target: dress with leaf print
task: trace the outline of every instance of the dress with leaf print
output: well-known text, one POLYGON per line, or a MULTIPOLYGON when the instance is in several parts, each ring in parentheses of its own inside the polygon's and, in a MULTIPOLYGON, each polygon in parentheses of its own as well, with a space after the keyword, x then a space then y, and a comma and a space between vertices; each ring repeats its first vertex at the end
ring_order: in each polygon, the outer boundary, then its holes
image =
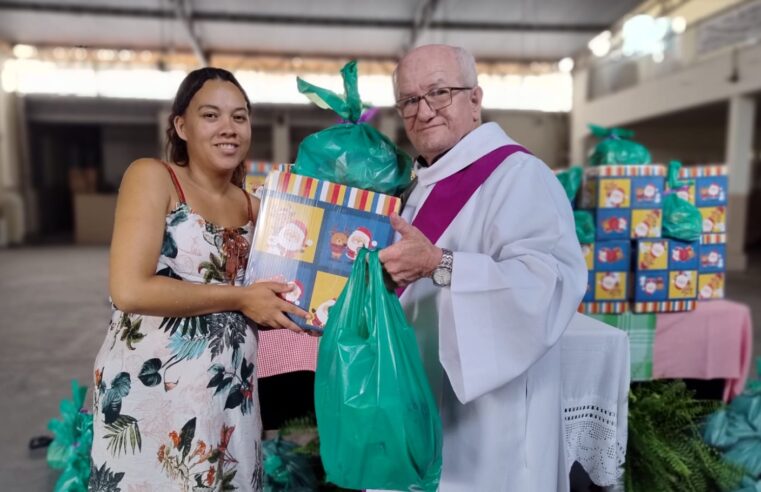
MULTIPOLYGON (((94 432, 90 491, 248 491, 261 489, 261 433, 255 369, 256 353, 256 335, 239 312, 222 312, 190 317, 159 317, 124 313, 114 306, 108 333, 95 362, 94 379, 94 432)), ((254 225, 252 221, 237 229, 221 228, 209 223, 191 210, 184 200, 168 214, 157 274, 194 283, 241 285, 254 225)))

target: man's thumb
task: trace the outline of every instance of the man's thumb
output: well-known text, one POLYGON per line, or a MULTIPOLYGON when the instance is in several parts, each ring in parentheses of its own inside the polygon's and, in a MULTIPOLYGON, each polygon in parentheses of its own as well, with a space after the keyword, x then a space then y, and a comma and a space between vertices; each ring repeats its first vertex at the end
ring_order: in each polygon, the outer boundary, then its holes
POLYGON ((411 227, 402 217, 397 214, 392 214, 390 217, 390 221, 393 229, 401 235, 404 236, 408 233, 411 227))

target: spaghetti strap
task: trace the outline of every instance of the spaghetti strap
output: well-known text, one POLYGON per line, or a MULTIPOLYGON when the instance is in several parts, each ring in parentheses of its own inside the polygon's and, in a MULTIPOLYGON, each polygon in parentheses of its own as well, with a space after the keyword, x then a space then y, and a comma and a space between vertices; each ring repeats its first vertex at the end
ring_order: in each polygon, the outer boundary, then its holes
POLYGON ((248 215, 248 220, 251 222, 255 221, 254 220, 253 211, 249 194, 245 189, 242 189, 243 192, 247 203, 248 215))
MULTIPOLYGON (((170 175, 171 179, 173 183, 179 199, 182 204, 186 204, 186 200, 181 186, 178 180, 174 171, 168 163, 162 162, 167 169, 170 175)), ((250 209, 250 203, 248 208, 250 209)))

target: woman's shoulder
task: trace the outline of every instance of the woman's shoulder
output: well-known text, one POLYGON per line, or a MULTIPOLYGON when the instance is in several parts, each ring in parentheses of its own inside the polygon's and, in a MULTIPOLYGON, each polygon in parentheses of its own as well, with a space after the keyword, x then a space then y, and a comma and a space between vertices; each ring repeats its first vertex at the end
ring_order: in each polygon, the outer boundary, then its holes
POLYGON ((160 173, 167 174, 167 167, 170 165, 163 161, 155 158, 139 158, 131 163, 128 167, 126 173, 135 174, 156 174, 160 173))

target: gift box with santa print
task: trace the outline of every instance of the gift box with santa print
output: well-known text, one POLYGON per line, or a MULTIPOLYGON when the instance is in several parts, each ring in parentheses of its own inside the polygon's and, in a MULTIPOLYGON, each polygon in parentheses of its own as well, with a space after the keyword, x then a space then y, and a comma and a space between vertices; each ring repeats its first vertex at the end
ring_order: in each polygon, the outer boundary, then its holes
POLYGON ((726 267, 726 245, 721 243, 708 243, 709 237, 703 236, 703 242, 700 246, 700 251, 698 269, 698 300, 724 299, 724 287, 726 267))
POLYGON ((291 283, 296 287, 283 297, 310 313, 306 319, 294 317, 294 321, 304 329, 319 330, 325 325, 330 307, 334 304, 346 282, 358 250, 362 247, 382 248, 392 243, 394 233, 388 215, 399 210, 399 198, 281 171, 273 171, 267 177, 263 189, 261 206, 246 272, 246 284, 269 279, 291 283))
POLYGON ((600 240, 660 237, 662 220, 662 201, 665 182, 666 168, 660 165, 644 164, 642 165, 604 165, 586 169, 580 200, 580 208, 594 209, 596 218, 596 238, 600 240))
POLYGON ((728 199, 728 170, 726 165, 718 164, 684 166, 679 170, 679 179, 690 182, 687 186, 677 189, 677 195, 681 198, 696 206, 700 211, 702 218, 703 243, 726 243, 726 219, 728 199))
POLYGON ((636 254, 634 262, 633 311, 638 313, 649 312, 662 312, 685 311, 694 309, 697 293, 699 254, 700 242, 685 242, 672 239, 663 238, 659 239, 641 239, 636 242, 636 254))
POLYGON ((595 241, 597 242, 581 245, 588 269, 588 283, 586 292, 579 310, 587 314, 602 313, 619 313, 626 312, 628 308, 627 300, 628 280, 628 274, 631 263, 630 259, 631 241, 626 240, 595 241))
POLYGON ((275 163, 267 161, 260 161, 249 160, 245 161, 246 173, 244 184, 244 189, 250 193, 255 194, 264 185, 267 175, 272 171, 279 171, 288 172, 293 164, 287 163, 275 163))

